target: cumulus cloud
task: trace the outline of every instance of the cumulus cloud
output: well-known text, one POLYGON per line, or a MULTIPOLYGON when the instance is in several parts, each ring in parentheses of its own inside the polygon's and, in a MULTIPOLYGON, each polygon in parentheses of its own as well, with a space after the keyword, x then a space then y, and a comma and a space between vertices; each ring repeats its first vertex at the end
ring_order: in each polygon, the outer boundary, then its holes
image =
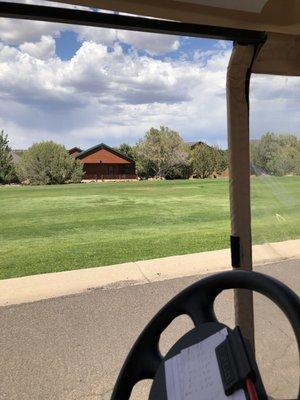
POLYGON ((78 26, 72 26, 64 24, 51 23, 39 21, 31 21, 10 19, 0 18, 0 36, 3 43, 11 45, 19 45, 25 43, 39 42, 42 36, 46 36, 59 37, 62 32, 70 30, 76 33, 80 42, 88 41, 92 41, 96 43, 107 45, 112 45, 116 42, 120 42, 128 44, 139 50, 143 50, 151 55, 159 55, 178 50, 181 45, 177 36, 164 35, 151 33, 125 31, 112 29, 78 26))
POLYGON ((35 43, 25 42, 19 46, 21 51, 22 52, 31 56, 38 59, 45 59, 54 58, 55 56, 55 41, 53 37, 49 36, 44 36, 43 34, 40 41, 35 43))
POLYGON ((300 137, 300 132, 299 128, 300 124, 300 77, 295 77, 260 75, 253 75, 251 82, 250 101, 251 106, 250 111, 250 126, 253 137, 258 137, 263 133, 269 131, 285 133, 297 133, 300 137))
MULTIPOLYGON (((40 21, 31 21, 0 18, 0 36, 3 43, 11 45, 19 45, 25 42, 36 42, 40 40, 41 36, 49 36, 58 37, 64 31, 71 30, 78 34, 78 40, 82 42, 89 41, 106 45, 112 45, 116 42, 120 42, 128 44, 139 50, 143 50, 147 52, 151 55, 159 55, 178 50, 180 46, 180 42, 177 36, 120 30, 99 28, 84 26, 79 26, 64 24, 51 23, 40 21)), ((19 3, 54 6, 88 10, 96 12, 108 12, 105 10, 95 10, 90 8, 56 2, 39 0, 18 0, 19 3)))
MULTIPOLYGON (((40 40, 41 36, 45 36, 50 35, 56 37, 63 31, 69 29, 69 25, 39 21, 33 21, 18 19, 14 19, 0 18, 0 38, 3 43, 13 45, 18 45, 27 42, 36 42, 40 40)), ((41 0, 15 0, 16 3, 32 4, 34 5, 51 6, 67 8, 89 10, 90 8, 56 2, 41 0)), ((9 2, 12 0, 2 0, 5 2, 9 2)))
POLYGON ((86 41, 92 41, 96 43, 107 45, 111 45, 117 42, 125 43, 130 45, 139 50, 143 50, 151 55, 159 55, 178 50, 181 45, 177 36, 166 35, 142 32, 137 32, 112 29, 105 29, 90 27, 74 27, 73 30, 77 32, 79 40, 83 42, 86 41))
POLYGON ((124 31, 118 31, 118 38, 121 42, 128 43, 132 44, 135 48, 144 50, 153 55, 158 54, 162 54, 178 50, 180 46, 179 42, 178 37, 174 36, 157 34, 151 33, 138 32, 124 31))
POLYGON ((13 120, 15 124, 28 130, 53 133, 59 129, 62 137, 69 142, 71 137, 77 138, 81 137, 80 141, 103 139, 128 140, 135 141, 151 125, 167 124, 176 129, 187 132, 187 137, 208 128, 207 120, 212 117, 214 121, 214 129, 219 133, 220 126, 224 125, 225 107, 224 95, 225 91, 225 69, 229 54, 225 52, 220 52, 211 57, 204 68, 201 63, 196 64, 190 61, 160 60, 147 56, 140 56, 133 51, 126 54, 117 43, 112 49, 92 41, 84 42, 72 59, 64 62, 57 57, 51 57, 53 49, 50 39, 45 37, 39 42, 31 45, 27 43, 18 49, 5 45, 0 45, 0 114, 4 123, 13 120), (19 110, 13 116, 9 110, 19 110), (189 130, 185 128, 189 121, 189 130))
POLYGON ((25 42, 36 42, 40 40, 42 36, 52 36, 57 37, 63 29, 67 27, 61 24, 51 23, 39 21, 31 21, 12 19, 0 18, 0 37, 2 42, 6 44, 13 45, 19 45, 25 42))
MULTIPOLYGON (((103 29, 72 27, 77 33, 82 45, 71 59, 63 61, 55 55, 55 39, 66 26, 38 23, 27 31, 21 21, 3 20, 1 24, 3 42, 0 46, 0 129, 5 129, 12 141, 14 147, 25 147, 38 140, 52 139, 69 146, 77 145, 85 147, 102 141, 112 145, 125 141, 133 143, 151 126, 166 125, 180 132, 186 140, 204 140, 226 146, 226 102, 225 95, 226 71, 231 49, 222 42, 204 51, 195 50, 193 60, 186 57, 179 59, 157 58, 152 55, 165 54, 179 48, 178 37, 103 29), (119 43, 126 43, 134 48, 126 52, 119 43), (142 56, 138 49, 147 51, 142 56)), ((258 76, 252 80, 251 101, 251 127, 254 136, 269 130, 297 132, 300 120, 298 111, 300 78, 289 78, 258 76)))

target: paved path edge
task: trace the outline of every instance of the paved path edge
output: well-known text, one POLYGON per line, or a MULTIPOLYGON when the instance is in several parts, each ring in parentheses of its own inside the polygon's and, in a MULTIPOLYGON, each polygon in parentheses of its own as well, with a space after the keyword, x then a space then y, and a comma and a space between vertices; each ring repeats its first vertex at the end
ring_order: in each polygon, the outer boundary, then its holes
MULTIPOLYGON (((147 283, 186 276, 198 275, 231 269, 230 256, 230 248, 221 250, 174 256, 149 260, 132 262, 109 266, 52 273, 0 280, 0 306, 6 306, 32 302, 40 300, 59 297, 88 291, 97 288, 107 289, 147 283)), ((253 246, 253 259, 254 265, 259 265, 291 259, 300 259, 300 239, 253 246)))

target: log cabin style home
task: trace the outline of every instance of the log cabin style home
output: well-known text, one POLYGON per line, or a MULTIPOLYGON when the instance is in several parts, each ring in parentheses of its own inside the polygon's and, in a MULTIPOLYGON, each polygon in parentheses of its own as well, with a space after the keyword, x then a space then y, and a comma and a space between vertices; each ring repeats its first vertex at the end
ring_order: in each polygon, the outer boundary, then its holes
POLYGON ((83 180, 122 180, 137 179, 135 168, 135 161, 114 149, 102 143, 83 151, 77 147, 75 147, 69 150, 69 154, 75 157, 83 164, 84 176, 83 180))

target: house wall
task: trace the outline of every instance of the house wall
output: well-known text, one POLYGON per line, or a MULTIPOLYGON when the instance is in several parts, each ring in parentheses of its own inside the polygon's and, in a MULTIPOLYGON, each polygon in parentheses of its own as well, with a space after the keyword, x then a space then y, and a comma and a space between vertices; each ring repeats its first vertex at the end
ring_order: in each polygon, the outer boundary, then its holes
POLYGON ((88 163, 84 163, 83 169, 85 174, 83 179, 136 179, 135 166, 134 164, 118 164, 88 163))
POLYGON ((105 149, 99 149, 99 150, 93 153, 88 154, 84 157, 80 159, 81 162, 85 164, 89 163, 92 164, 94 163, 99 165, 100 161, 104 164, 132 164, 131 162, 105 149))

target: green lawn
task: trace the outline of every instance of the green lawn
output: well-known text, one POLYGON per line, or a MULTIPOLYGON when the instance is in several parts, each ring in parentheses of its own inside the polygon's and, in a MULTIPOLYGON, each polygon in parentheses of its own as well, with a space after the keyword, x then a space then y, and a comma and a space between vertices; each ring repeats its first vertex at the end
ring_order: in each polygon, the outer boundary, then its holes
MULTIPOLYGON (((57 271, 100 266, 138 260, 224 248, 228 248, 230 230, 229 223, 228 180, 213 180, 173 181, 88 184, 33 187, 0 187, 1 222, 0 235, 0 278, 5 278, 57 271)), ((300 177, 295 177, 258 179, 252 179, 253 215, 253 229, 254 243, 266 241, 277 241, 300 238, 300 177)))

